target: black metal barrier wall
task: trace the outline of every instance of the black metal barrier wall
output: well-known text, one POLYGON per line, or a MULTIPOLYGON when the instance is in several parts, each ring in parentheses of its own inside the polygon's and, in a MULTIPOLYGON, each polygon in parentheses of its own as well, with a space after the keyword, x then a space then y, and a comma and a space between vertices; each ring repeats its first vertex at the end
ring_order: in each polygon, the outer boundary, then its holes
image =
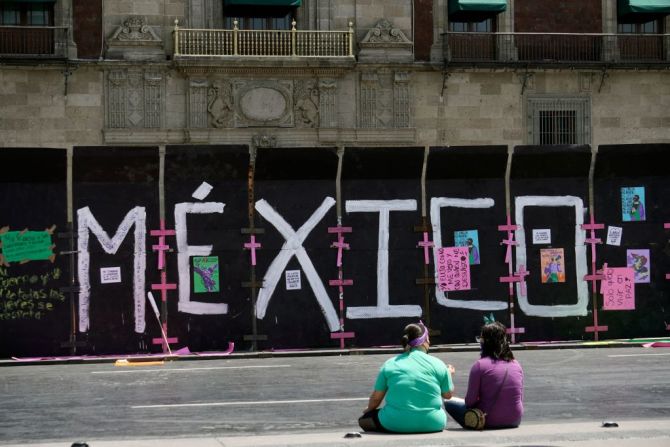
POLYGON ((582 340, 667 336, 669 328, 668 294, 670 215, 666 195, 668 168, 664 161, 670 145, 624 145, 599 147, 597 153, 587 146, 504 147, 270 148, 183 145, 165 147, 74 147, 71 158, 71 182, 66 150, 26 148, 0 149, 0 162, 5 172, 0 182, 0 357, 157 352, 187 348, 194 351, 248 350, 363 347, 398 344, 397 335, 406 324, 422 319, 431 327, 433 343, 472 343, 481 325, 492 318, 506 323, 515 342, 582 340))

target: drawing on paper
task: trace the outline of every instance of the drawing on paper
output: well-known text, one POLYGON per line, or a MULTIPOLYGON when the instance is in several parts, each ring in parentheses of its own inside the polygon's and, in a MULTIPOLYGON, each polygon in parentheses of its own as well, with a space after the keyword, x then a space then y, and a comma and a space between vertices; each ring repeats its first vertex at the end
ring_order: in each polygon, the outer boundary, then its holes
POLYGON ((651 267, 650 256, 650 251, 647 249, 627 249, 627 267, 632 268, 634 275, 634 283, 650 283, 650 271, 651 267))
POLYGON ((622 220, 626 222, 631 221, 646 221, 645 202, 645 187, 621 187, 622 220))
POLYGON ((553 248, 549 249, 544 249, 540 250, 542 278, 542 283, 560 283, 565 282, 564 257, 564 250, 561 248, 553 248))
POLYGON ((478 230, 465 230, 463 231, 454 231, 454 242, 455 246, 464 246, 468 248, 469 258, 469 265, 476 265, 480 264, 479 244, 478 237, 478 230))
POLYGON ((193 257, 194 285, 194 292, 196 293, 219 292, 219 262, 218 257, 207 256, 209 257, 193 257))

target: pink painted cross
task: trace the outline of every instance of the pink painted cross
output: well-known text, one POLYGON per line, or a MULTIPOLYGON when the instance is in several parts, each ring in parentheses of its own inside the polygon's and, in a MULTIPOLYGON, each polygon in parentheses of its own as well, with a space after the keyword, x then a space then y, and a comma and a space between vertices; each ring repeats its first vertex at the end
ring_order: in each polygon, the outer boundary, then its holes
POLYGON ((160 224, 160 230, 150 230, 150 236, 159 236, 159 241, 157 245, 152 245, 152 249, 155 251, 158 251, 158 270, 163 270, 165 263, 165 251, 169 250, 170 246, 165 243, 165 236, 173 236, 176 234, 175 230, 165 230, 165 221, 161 219, 160 224))
POLYGON ((337 267, 342 267, 342 249, 350 249, 349 244, 344 243, 343 233, 352 233, 352 227, 344 227, 339 225, 335 227, 328 227, 328 233, 338 233, 338 240, 331 245, 331 248, 337 248, 338 250, 336 263, 337 267))
POLYGON ((520 278, 520 289, 522 295, 525 296, 527 295, 526 290, 526 285, 525 276, 529 275, 530 273, 531 272, 525 270, 525 265, 520 264, 517 271, 514 275, 520 278))
POLYGON ((510 238, 508 239, 503 239, 502 244, 504 244, 508 247, 506 248, 505 263, 511 264, 511 247, 518 244, 517 242, 513 240, 513 235, 510 234, 510 238))
POLYGON ((344 242, 344 238, 341 232, 338 232, 338 240, 331 245, 331 248, 336 248, 338 249, 337 254, 337 259, 336 263, 337 267, 343 266, 342 265, 342 250, 345 249, 349 250, 349 244, 344 242))
POLYGON ((244 247, 245 249, 249 249, 251 252, 251 263, 254 267, 256 264, 256 249, 261 247, 261 244, 256 242, 255 235, 251 233, 250 238, 250 242, 246 243, 244 243, 244 247))
POLYGON ((419 247, 423 247, 424 253, 424 262, 427 266, 429 263, 429 249, 434 246, 434 242, 429 240, 428 237, 428 232, 423 232, 423 240, 419 242, 417 246, 419 247))

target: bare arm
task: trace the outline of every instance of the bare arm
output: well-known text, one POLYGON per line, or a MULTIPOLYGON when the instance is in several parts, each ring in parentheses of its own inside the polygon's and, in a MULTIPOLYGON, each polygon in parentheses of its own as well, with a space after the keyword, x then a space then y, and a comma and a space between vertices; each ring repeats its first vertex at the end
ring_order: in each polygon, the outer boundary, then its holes
MULTIPOLYGON (((445 392, 442 393, 442 397, 445 399, 451 399, 453 396, 453 388, 451 391, 445 392)), ((450 375, 451 375, 452 377, 455 372, 455 368, 450 364, 448 364, 447 367, 448 370, 450 375)))
POLYGON ((385 396, 386 392, 387 391, 378 391, 374 390, 370 395, 368 405, 364 412, 367 412, 375 409, 379 407, 379 406, 382 402, 385 396))

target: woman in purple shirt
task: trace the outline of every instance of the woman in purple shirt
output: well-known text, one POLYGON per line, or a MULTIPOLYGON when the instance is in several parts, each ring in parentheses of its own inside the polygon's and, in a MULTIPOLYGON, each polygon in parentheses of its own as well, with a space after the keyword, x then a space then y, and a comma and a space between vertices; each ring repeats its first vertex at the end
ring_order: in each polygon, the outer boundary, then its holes
POLYGON ((464 413, 469 408, 478 408, 487 414, 485 428, 511 428, 516 427, 520 424, 523 413, 523 371, 520 364, 515 360, 507 339, 506 328, 502 323, 494 322, 483 326, 480 339, 481 349, 481 357, 471 368, 465 399, 453 398, 444 400, 446 412, 456 421, 464 427, 464 413))

